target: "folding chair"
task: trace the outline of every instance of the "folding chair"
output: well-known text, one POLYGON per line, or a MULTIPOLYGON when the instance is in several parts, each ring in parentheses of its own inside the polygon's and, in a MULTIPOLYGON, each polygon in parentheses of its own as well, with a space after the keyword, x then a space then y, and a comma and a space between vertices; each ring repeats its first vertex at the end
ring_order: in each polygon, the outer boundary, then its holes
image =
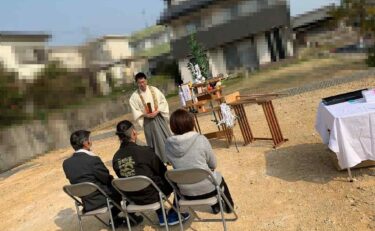
POLYGON ((226 221, 234 221, 238 219, 238 217, 233 207, 229 202, 228 198, 224 195, 223 191, 210 170, 195 168, 190 169, 170 170, 166 172, 165 177, 174 189, 174 193, 180 197, 180 200, 177 200, 177 197, 175 197, 178 213, 180 213, 180 207, 187 207, 194 215, 200 222, 221 221, 223 225, 225 231, 227 230, 226 225, 226 221), (194 184, 206 179, 209 179, 215 187, 217 195, 206 199, 188 200, 182 195, 177 185, 178 184, 194 184), (211 206, 217 203, 218 201, 219 203, 221 215, 221 219, 204 219, 200 218, 196 212, 191 208, 193 207, 205 205, 211 206), (222 198, 223 198, 232 211, 235 217, 233 218, 225 218, 223 208, 222 198))
POLYGON ((112 207, 115 206, 124 212, 121 207, 116 203, 100 188, 96 184, 88 182, 76 184, 71 185, 67 185, 63 187, 64 192, 70 196, 75 202, 76 209, 81 231, 83 231, 83 227, 81 218, 87 216, 93 216, 106 226, 111 227, 113 231, 115 231, 114 222, 111 210, 112 207), (98 192, 103 195, 106 199, 107 205, 104 207, 88 212, 84 212, 82 203, 80 198, 87 196, 94 192, 98 192), (108 224, 96 215, 105 214, 109 212, 110 222, 112 224, 108 224))
MULTIPOLYGON (((153 222, 148 216, 143 213, 145 211, 155 211, 161 208, 162 210, 163 216, 165 223, 165 230, 169 231, 166 213, 165 212, 164 201, 166 201, 171 207, 177 211, 172 204, 167 198, 157 185, 149 178, 145 176, 133 176, 133 177, 113 179, 112 183, 113 187, 122 195, 123 201, 123 209, 129 213, 133 213, 138 212, 142 214, 145 218, 151 222, 151 224, 158 225, 153 222), (132 201, 132 200, 125 196, 124 192, 136 192, 149 187, 147 186, 152 185, 159 194, 159 201, 151 204, 143 205, 138 205, 132 201)), ((181 224, 181 218, 179 213, 178 215, 179 220, 181 224)), ((128 229, 131 230, 131 228, 128 224, 128 229)))

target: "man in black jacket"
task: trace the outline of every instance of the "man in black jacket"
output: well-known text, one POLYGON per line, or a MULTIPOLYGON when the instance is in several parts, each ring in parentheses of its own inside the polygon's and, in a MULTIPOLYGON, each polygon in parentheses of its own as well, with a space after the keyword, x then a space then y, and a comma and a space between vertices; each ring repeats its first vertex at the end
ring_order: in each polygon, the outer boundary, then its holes
MULTIPOLYGON (((63 168, 66 176, 70 183, 74 184, 86 182, 90 182, 95 184, 101 188, 112 200, 118 204, 121 202, 121 196, 112 186, 111 182, 113 178, 99 156, 90 151, 92 144, 89 137, 91 133, 88 131, 80 130, 73 133, 70 138, 70 142, 75 151, 74 154, 63 162, 63 168)), ((95 192, 82 198, 83 207, 86 212, 101 208, 106 206, 106 198, 99 192, 95 192)), ((120 210, 114 206, 111 211, 114 218, 115 226, 123 224, 127 221, 124 218, 118 217, 120 210)), ((143 218, 133 215, 132 216, 139 224, 143 218)))
MULTIPOLYGON (((114 170, 119 178, 123 178, 140 175, 150 177, 167 197, 174 191, 166 180, 164 176, 167 169, 160 159, 150 147, 146 146, 140 146, 136 144, 137 134, 132 123, 130 121, 124 120, 117 124, 116 134, 117 134, 121 142, 120 148, 115 154, 112 161, 114 170)), ((142 205, 154 203, 159 201, 159 194, 151 185, 140 191, 129 193, 125 193, 127 197, 137 204, 142 205)), ((173 225, 178 224, 178 215, 172 208, 168 214, 168 225, 173 225)), ((157 212, 160 225, 165 225, 161 208, 157 212)), ((188 213, 181 214, 184 221, 188 220, 190 216, 188 213)))

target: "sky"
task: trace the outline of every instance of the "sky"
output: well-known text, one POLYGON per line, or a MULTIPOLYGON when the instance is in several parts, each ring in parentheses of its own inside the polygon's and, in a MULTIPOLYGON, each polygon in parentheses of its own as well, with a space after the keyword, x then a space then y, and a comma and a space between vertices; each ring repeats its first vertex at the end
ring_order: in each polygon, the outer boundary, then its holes
MULTIPOLYGON (((161 13, 164 9, 164 0, 0 0, 0 31, 44 31, 52 35, 51 45, 78 45, 86 41, 103 35, 114 34, 128 35, 151 25, 155 24, 161 13)), ((290 7, 292 16, 317 8, 321 6, 339 2, 339 0, 290 0, 290 7)))

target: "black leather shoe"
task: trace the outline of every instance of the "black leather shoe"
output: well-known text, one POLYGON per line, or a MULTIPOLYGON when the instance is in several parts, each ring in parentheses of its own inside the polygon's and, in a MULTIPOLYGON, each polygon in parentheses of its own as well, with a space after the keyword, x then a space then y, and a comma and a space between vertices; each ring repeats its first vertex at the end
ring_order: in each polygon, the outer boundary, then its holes
POLYGON ((134 221, 131 219, 130 220, 131 226, 136 226, 143 222, 143 216, 139 216, 134 214, 129 214, 129 219, 130 217, 134 219, 134 221), (136 223, 134 223, 135 220, 136 223))
MULTIPOLYGON (((114 219, 113 217, 114 223, 114 227, 117 228, 124 225, 125 224, 126 226, 126 218, 122 217, 115 217, 114 219)), ((111 227, 111 220, 109 223, 111 227)))
POLYGON ((217 204, 216 204, 212 206, 211 205, 212 211, 213 212, 211 213, 216 214, 220 213, 220 206, 218 202, 217 204))
MULTIPOLYGON (((130 223, 131 227, 137 226, 138 225, 143 222, 143 218, 142 216, 138 216, 134 214, 129 214, 129 218, 131 217, 135 220, 130 219, 130 223)), ((117 228, 121 226, 127 227, 127 222, 125 217, 115 217, 114 220, 114 224, 115 228, 117 228)), ((111 225, 111 222, 110 223, 111 225)))
POLYGON ((233 212, 231 208, 229 206, 225 205, 225 207, 224 211, 229 214, 233 212))

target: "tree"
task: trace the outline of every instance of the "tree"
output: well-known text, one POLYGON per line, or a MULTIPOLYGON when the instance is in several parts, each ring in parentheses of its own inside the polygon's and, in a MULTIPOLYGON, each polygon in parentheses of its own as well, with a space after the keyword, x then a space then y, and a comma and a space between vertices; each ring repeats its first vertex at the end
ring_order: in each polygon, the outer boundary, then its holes
POLYGON ((20 122, 26 118, 26 115, 23 109, 25 100, 24 96, 21 92, 20 88, 16 81, 16 74, 8 72, 0 65, 0 126, 7 126, 12 124, 16 122, 20 122))
POLYGON ((375 5, 369 3, 368 4, 369 0, 342 0, 341 5, 337 7, 332 9, 330 13, 337 21, 344 21, 347 25, 352 26, 358 29, 359 34, 362 36, 369 32, 373 33, 375 30, 374 20, 375 18, 375 5))
MULTIPOLYGON (((362 43, 364 36, 370 36, 374 39, 375 31, 375 5, 368 0, 342 0, 340 6, 335 8, 331 11, 331 14, 334 18, 336 22, 344 21, 347 25, 352 26, 358 30, 359 42, 362 43)), ((375 53, 375 44, 373 44, 371 49, 369 49, 367 63, 370 65, 374 65, 375 61, 375 53)))
MULTIPOLYGON (((191 54, 193 57, 195 64, 198 64, 202 74, 205 78, 209 78, 210 76, 209 64, 207 56, 203 47, 201 44, 200 45, 196 39, 195 33, 190 36, 189 45, 191 50, 191 54)), ((193 75, 194 75, 194 73, 191 69, 191 65, 188 66, 193 75)))
POLYGON ((49 63, 40 74, 33 84, 29 87, 27 92, 28 96, 32 99, 37 106, 37 109, 45 110, 46 109, 60 109, 65 107, 65 106, 77 104, 87 99, 89 93, 90 95, 89 77, 83 73, 77 72, 68 72, 67 69, 61 67, 56 63, 49 63))

